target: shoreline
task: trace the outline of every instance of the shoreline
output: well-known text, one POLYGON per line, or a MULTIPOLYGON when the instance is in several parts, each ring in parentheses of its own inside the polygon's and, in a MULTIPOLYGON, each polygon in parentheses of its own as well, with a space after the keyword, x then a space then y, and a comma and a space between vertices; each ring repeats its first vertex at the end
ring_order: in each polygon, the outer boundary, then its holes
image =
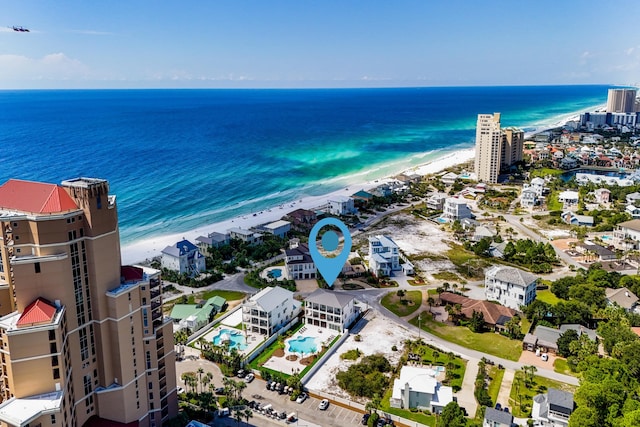
POLYGON ((361 190, 367 191, 391 180, 393 176, 406 172, 421 175, 433 174, 466 162, 475 158, 475 146, 446 153, 431 161, 412 167, 402 169, 391 175, 371 181, 355 184, 345 188, 317 196, 308 196, 257 212, 249 213, 226 220, 206 225, 181 233, 174 233, 143 239, 121 247, 121 261, 123 265, 140 263, 161 255, 161 251, 167 246, 172 245, 183 238, 193 242, 199 236, 214 232, 226 233, 229 228, 241 228, 246 229, 278 220, 287 213, 297 209, 313 209, 325 205, 328 199, 337 196, 350 196, 354 193, 361 190))

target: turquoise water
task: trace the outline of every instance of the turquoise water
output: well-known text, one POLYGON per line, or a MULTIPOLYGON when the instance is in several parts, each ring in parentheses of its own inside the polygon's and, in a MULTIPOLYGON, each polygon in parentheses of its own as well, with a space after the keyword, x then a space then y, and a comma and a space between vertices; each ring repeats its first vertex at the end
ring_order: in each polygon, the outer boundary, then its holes
POLYGON ((0 184, 11 178, 53 182, 80 176, 100 177, 109 180, 112 193, 117 195, 120 234, 123 246, 162 235, 179 233, 309 196, 316 196, 395 173, 474 145, 476 120, 479 113, 501 112, 503 126, 519 126, 529 130, 550 125, 569 115, 605 103, 609 86, 436 87, 430 88, 362 89, 242 90, 0 90, 0 184))
POLYGON ((278 278, 282 276, 282 270, 278 268, 274 268, 269 271, 268 275, 274 278, 278 278))
POLYGON ((300 336, 300 337, 293 339, 288 340, 289 351, 295 353, 300 353, 309 354, 317 352, 316 337, 304 337, 300 336))
POLYGON ((439 223, 443 224, 448 222, 448 220, 444 218, 439 217, 435 220, 439 223))
POLYGON ((223 334, 227 334, 229 338, 229 349, 235 348, 240 351, 245 350, 247 347, 246 339, 242 333, 238 331, 227 329, 221 329, 218 334, 214 337, 212 341, 214 345, 219 346, 224 346, 224 341, 222 339, 223 334))

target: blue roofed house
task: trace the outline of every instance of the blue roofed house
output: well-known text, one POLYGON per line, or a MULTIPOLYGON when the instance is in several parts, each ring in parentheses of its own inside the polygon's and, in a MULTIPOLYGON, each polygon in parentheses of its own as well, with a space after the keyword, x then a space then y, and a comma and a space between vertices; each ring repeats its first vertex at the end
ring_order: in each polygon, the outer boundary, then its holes
POLYGON ((195 276, 206 270, 205 258, 200 252, 198 248, 192 243, 187 240, 182 240, 172 246, 168 246, 162 251, 161 266, 170 270, 179 272, 181 274, 185 273, 191 276, 195 276))

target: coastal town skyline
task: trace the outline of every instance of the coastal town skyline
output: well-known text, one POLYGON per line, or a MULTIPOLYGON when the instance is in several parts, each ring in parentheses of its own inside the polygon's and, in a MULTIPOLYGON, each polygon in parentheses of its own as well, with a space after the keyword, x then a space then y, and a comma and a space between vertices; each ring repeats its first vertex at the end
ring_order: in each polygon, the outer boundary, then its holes
POLYGON ((355 2, 304 3, 272 2, 159 4, 150 9, 147 3, 138 1, 107 5, 70 1, 52 5, 46 2, 0 2, 4 17, 0 35, 0 89, 151 88, 264 88, 536 85, 607 83, 634 86, 640 79, 640 47, 627 37, 640 6, 633 2, 621 2, 617 8, 626 12, 606 21, 604 6, 592 1, 585 4, 538 2, 534 9, 526 5, 512 5, 460 3, 456 5, 411 1, 363 6, 355 2), (28 28, 30 32, 13 31, 12 26, 28 28))

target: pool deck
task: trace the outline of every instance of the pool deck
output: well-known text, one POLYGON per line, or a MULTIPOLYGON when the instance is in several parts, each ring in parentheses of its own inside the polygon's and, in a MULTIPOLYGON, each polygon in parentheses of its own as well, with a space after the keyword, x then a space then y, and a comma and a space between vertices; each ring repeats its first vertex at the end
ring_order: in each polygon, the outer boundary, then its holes
MULTIPOLYGON (((213 338, 219 334, 222 329, 229 329, 233 331, 242 332, 245 336, 247 347, 243 350, 239 350, 239 353, 245 355, 249 354, 252 351, 260 344, 264 341, 265 337, 259 334, 252 333, 247 331, 243 331, 235 328, 235 327, 239 322, 233 324, 233 326, 225 322, 221 322, 221 324, 219 324, 204 335, 203 338, 208 342, 213 343, 213 338)), ((240 319, 241 317, 241 311, 240 313, 240 319)), ((228 318, 224 320, 228 320, 228 318)))
POLYGON ((264 279, 274 279, 274 278, 279 281, 281 281, 284 279, 289 279, 287 271, 285 267, 283 266, 271 266, 273 267, 268 267, 263 270, 260 274, 260 277, 264 279), (277 277, 269 277, 267 274, 273 270, 281 270, 281 275, 277 277))
MULTIPOLYGON (((285 355, 281 357, 272 356, 263 366, 273 370, 287 374, 294 373, 296 370, 301 371, 307 366, 300 363, 300 354, 288 351, 288 346, 287 342, 292 339, 308 337, 316 337, 317 350, 320 351, 323 343, 330 344, 333 339, 342 334, 336 331, 307 324, 305 324, 301 329, 296 332, 293 336, 285 340, 285 355), (297 356, 295 361, 286 360, 289 355, 297 356)), ((309 356, 306 353, 304 357, 309 356)))

